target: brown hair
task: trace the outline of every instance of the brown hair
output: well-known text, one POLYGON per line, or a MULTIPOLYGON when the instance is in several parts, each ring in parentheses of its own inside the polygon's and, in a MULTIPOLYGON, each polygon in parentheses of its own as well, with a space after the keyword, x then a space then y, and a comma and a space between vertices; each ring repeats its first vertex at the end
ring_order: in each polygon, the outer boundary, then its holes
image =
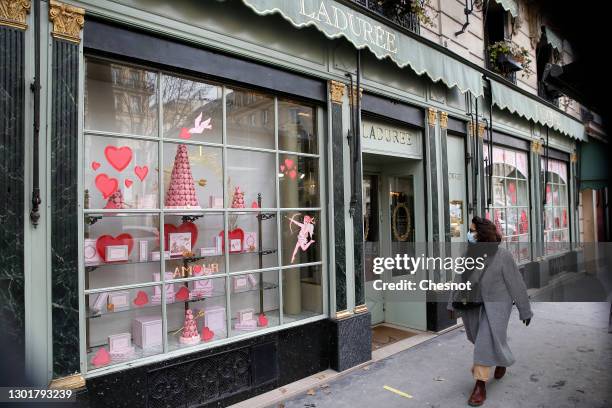
POLYGON ((476 226, 476 230, 477 238, 478 242, 490 242, 497 243, 501 242, 502 235, 499 231, 494 223, 487 219, 475 216, 472 220, 472 223, 476 226))

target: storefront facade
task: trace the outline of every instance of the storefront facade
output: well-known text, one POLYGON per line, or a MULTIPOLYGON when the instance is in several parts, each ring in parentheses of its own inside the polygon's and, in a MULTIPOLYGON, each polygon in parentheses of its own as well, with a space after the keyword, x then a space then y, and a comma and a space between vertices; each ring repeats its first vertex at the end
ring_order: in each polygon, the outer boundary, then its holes
MULTIPOLYGON (((530 288, 540 286, 579 257, 575 153, 580 133, 543 123, 541 111, 511 113, 510 92, 484 80, 474 67, 444 71, 444 63, 462 64, 437 48, 411 66, 423 65, 419 76, 407 66, 408 48, 425 46, 380 22, 374 38, 336 35, 325 30, 343 30, 342 24, 327 24, 315 2, 238 1, 202 2, 181 1, 170 6, 137 0, 113 1, 41 2, 22 9, 23 23, 1 26, 7 47, 6 57, 16 68, 3 86, 10 90, 16 122, 39 123, 38 129, 16 127, 9 141, 17 155, 13 171, 26 185, 9 205, 21 211, 14 228, 24 225, 15 253, 22 256, 23 301, 7 288, 14 301, 29 374, 35 383, 79 389, 79 398, 96 406, 159 406, 228 405, 330 368, 342 371, 371 359, 370 325, 385 322, 417 330, 439 331, 454 324, 435 297, 393 304, 372 288, 371 258, 415 252, 426 242, 433 254, 452 242, 463 242, 472 215, 490 217, 503 232, 505 244, 515 254, 530 288), (31 191, 40 190, 37 226, 31 224, 31 191), (23 91, 36 77, 40 82, 40 94, 23 91)), ((374 18, 355 12, 364 29, 374 18)), ((436 281, 449 279, 432 270, 426 272, 436 281)), ((343 1, 336 12, 348 15, 343 1)), ((328 11, 336 3, 324 1, 328 11)))

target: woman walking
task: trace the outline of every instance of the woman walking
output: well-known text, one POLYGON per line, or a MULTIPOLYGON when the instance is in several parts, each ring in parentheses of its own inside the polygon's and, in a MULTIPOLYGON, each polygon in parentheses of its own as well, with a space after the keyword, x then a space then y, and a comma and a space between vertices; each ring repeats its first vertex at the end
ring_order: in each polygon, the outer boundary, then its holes
POLYGON ((474 344, 474 353, 472 373, 476 383, 468 402, 469 406, 481 406, 486 398, 486 383, 489 379, 491 368, 494 367, 494 378, 499 380, 504 376, 507 367, 511 366, 515 361, 507 342, 507 329, 513 303, 517 306, 520 318, 527 327, 533 315, 531 309, 525 285, 517 265, 509 251, 499 247, 501 237, 492 221, 474 216, 468 234, 468 250, 466 256, 471 258, 484 257, 486 266, 481 270, 473 269, 460 276, 463 281, 471 281, 473 289, 466 294, 454 293, 449 302, 449 310, 452 318, 457 314, 462 317, 468 340, 474 344))

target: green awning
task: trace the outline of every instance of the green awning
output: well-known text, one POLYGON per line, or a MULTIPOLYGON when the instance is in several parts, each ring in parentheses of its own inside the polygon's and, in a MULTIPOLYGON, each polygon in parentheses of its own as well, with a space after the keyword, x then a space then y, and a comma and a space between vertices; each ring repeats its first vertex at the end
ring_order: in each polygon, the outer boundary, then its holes
POLYGON ((493 104, 502 109, 506 109, 511 112, 532 121, 556 130, 575 139, 585 141, 587 140, 583 123, 564 114, 498 82, 491 80, 491 87, 493 104))
POLYGON ((517 0, 494 0, 495 2, 499 4, 514 17, 516 18, 518 15, 518 4, 517 0))
POLYGON ((548 27, 544 27, 544 29, 547 41, 553 48, 560 52, 563 51, 563 40, 555 33, 549 28, 548 27))
POLYGON ((380 59, 388 57, 400 67, 408 66, 419 75, 425 74, 435 82, 441 81, 450 88, 457 86, 462 93, 468 91, 477 96, 483 95, 482 75, 479 71, 428 45, 334 0, 243 0, 244 3, 260 15, 279 13, 296 27, 314 26, 329 38, 344 37, 357 48, 361 49, 367 47, 380 59))
POLYGON ((579 161, 580 163, 580 190, 591 189, 598 189, 605 188, 608 183, 608 170, 609 166, 607 154, 607 146, 604 144, 592 138, 586 143, 580 145, 579 161))

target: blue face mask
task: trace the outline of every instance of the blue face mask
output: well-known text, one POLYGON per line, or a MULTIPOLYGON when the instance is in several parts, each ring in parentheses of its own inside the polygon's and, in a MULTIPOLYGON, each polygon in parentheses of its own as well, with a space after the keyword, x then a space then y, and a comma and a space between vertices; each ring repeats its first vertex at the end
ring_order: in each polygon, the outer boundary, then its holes
POLYGON ((473 232, 472 231, 468 231, 467 234, 467 242, 471 244, 473 244, 477 243, 477 240, 473 232))

